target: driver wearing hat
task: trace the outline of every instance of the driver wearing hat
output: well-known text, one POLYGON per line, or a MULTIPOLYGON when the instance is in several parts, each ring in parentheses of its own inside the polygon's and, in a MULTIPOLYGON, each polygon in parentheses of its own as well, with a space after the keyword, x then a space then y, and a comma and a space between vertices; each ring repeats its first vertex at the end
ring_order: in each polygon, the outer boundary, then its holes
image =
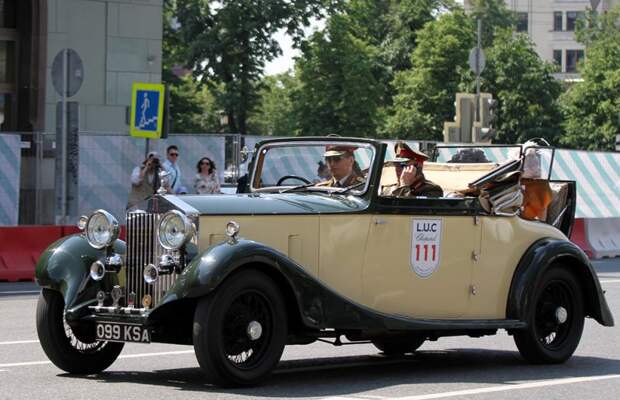
POLYGON ((425 154, 408 146, 404 141, 398 141, 395 145, 395 150, 396 158, 387 163, 395 166, 398 182, 392 185, 384 186, 381 195, 384 196, 391 196, 408 197, 412 196, 443 197, 443 191, 440 186, 426 179, 423 173, 423 164, 429 157, 425 154))
POLYGON ((365 182, 364 178, 359 167, 355 161, 354 152, 357 148, 353 146, 339 145, 328 145, 324 154, 327 166, 332 177, 331 179, 319 183, 315 186, 332 187, 348 187, 365 182))

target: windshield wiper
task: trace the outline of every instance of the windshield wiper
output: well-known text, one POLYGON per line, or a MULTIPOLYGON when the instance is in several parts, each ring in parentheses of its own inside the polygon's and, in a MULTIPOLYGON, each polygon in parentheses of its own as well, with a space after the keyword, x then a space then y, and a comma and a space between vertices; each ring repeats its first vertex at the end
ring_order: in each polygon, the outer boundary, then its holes
POLYGON ((346 193, 353 189, 361 186, 366 184, 365 180, 364 182, 359 182, 357 183, 344 188, 338 191, 335 191, 335 193, 342 194, 346 193))
POLYGON ((279 193, 285 193, 298 190, 307 188, 316 185, 316 183, 312 182, 311 183, 300 185, 289 188, 279 191, 279 193))

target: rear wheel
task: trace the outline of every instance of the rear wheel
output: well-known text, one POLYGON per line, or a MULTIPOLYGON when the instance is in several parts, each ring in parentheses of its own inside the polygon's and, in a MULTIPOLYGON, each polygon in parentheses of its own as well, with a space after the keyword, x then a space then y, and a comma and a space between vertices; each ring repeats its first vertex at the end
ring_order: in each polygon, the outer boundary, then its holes
POLYGON ((423 336, 408 336, 404 337, 385 337, 373 339, 372 342, 375 347, 386 355, 401 355, 407 353, 413 353, 424 343, 425 339, 423 336))
POLYGON ((64 299, 59 292, 44 288, 39 297, 36 315, 38 337, 44 351, 50 360, 59 368, 67 372, 75 374, 89 374, 101 372, 110 366, 117 358, 123 349, 124 343, 97 341, 95 337, 95 325, 75 324, 69 325, 64 317, 64 299))
POLYGON ((216 291, 199 302, 194 318, 193 341, 197 359, 209 382, 222 386, 256 385, 269 374, 279 361, 286 342, 287 330, 287 317, 284 302, 279 289, 272 280, 260 272, 250 270, 239 273, 223 283, 216 291))
POLYGON ((527 329, 515 333, 514 340, 522 356, 529 362, 538 364, 545 363, 562 363, 572 356, 578 345, 582 334, 584 323, 584 308, 582 291, 575 277, 567 270, 557 266, 551 268, 544 274, 535 291, 531 304, 532 309, 528 311, 529 316, 527 329))

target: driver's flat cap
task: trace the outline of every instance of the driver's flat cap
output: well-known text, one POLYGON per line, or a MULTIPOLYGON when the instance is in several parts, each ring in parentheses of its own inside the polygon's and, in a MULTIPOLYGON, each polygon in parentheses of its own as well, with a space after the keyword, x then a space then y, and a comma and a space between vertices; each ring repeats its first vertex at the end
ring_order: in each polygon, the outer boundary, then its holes
POLYGON ((352 155, 357 148, 358 147, 347 145, 327 145, 325 150, 324 157, 334 157, 348 155, 352 155))

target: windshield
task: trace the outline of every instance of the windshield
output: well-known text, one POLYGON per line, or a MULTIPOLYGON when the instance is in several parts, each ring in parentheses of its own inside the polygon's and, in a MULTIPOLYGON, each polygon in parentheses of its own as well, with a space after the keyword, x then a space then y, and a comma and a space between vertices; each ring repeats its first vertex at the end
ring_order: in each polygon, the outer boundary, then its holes
POLYGON ((266 144, 259 149, 253 178, 251 184, 252 190, 269 191, 301 190, 316 191, 342 191, 349 187, 348 193, 360 194, 365 192, 367 186, 369 170, 375 157, 374 147, 367 143, 351 142, 326 142, 315 141, 311 142, 298 142, 266 144))

